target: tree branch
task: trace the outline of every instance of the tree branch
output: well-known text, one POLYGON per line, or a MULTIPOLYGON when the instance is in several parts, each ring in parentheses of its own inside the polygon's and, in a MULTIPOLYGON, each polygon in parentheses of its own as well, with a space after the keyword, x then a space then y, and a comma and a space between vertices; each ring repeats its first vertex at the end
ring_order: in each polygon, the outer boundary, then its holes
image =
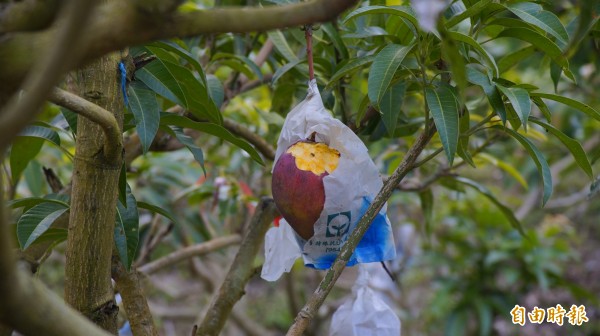
POLYGON ((137 270, 133 269, 128 273, 120 261, 118 256, 113 256, 112 263, 112 277, 115 282, 117 290, 121 295, 127 316, 130 324, 133 335, 157 336, 158 333, 151 314, 141 281, 142 276, 137 270))
POLYGON ((375 217, 392 194, 394 190, 407 173, 411 171, 416 160, 435 132, 434 128, 427 128, 421 133, 405 156, 401 163, 385 184, 355 228, 350 235, 347 241, 342 247, 340 252, 333 265, 328 271, 318 287, 303 308, 297 315, 294 323, 287 332, 287 336, 297 335, 301 335, 307 327, 313 317, 321 306, 341 274, 353 252, 372 222, 375 217))
POLYGON ((246 283, 254 273, 254 269, 253 262, 266 233, 277 211, 273 200, 268 198, 262 198, 256 209, 251 221, 248 231, 223 283, 222 283, 217 295, 213 299, 209 308, 205 316, 196 333, 197 336, 218 335, 223 327, 235 303, 243 296, 246 283))
MULTIPOLYGON (((73 309, 64 303, 62 299, 48 289, 36 279, 32 279, 25 270, 17 270, 15 263, 16 258, 13 253, 13 244, 6 219, 5 208, 3 203, 0 207, 0 296, 2 300, 0 307, 0 323, 10 327, 22 333, 29 335, 44 335, 53 336, 76 335, 105 336, 111 335, 96 326, 73 309)), ((0 178, 0 200, 4 200, 2 180, 0 178)))
MULTIPOLYGON (((282 28, 299 26, 311 23, 331 21, 342 12, 356 4, 358 0, 314 0, 284 6, 215 8, 210 10, 176 11, 158 16, 150 12, 139 9, 137 5, 129 1, 114 1, 102 3, 89 21, 85 33, 87 45, 78 48, 84 55, 82 62, 88 61, 110 52, 134 45, 138 45, 160 39, 195 36, 210 33, 263 31, 282 28)), ((55 32, 51 30, 39 33, 20 33, 12 35, 0 44, 0 58, 8 61, 0 63, 0 76, 18 82, 29 70, 35 58, 43 57, 39 52, 40 47, 53 45, 55 32)), ((62 48, 72 53, 76 44, 71 44, 71 48, 62 48)))
POLYGON ((192 257, 206 254, 218 249, 226 247, 240 242, 242 238, 238 235, 228 235, 230 236, 219 237, 206 242, 191 246, 174 252, 168 255, 142 266, 138 268, 139 271, 146 274, 152 274, 163 268, 192 257))
MULTIPOLYGON (((27 68, 21 75, 29 74, 22 85, 22 89, 25 93, 23 98, 17 91, 0 112, 0 149, 4 149, 20 130, 26 126, 39 110, 43 103, 49 90, 53 87, 65 71, 74 66, 80 55, 77 50, 73 50, 72 45, 87 45, 86 41, 82 41, 82 26, 87 22, 91 12, 95 5, 95 0, 82 0, 80 1, 72 1, 66 6, 60 19, 62 23, 57 26, 56 38, 52 43, 41 45, 36 53, 44 56, 37 61, 31 70, 27 68)), ((20 80, 15 82, 3 82, 8 79, 5 78, 0 85, 5 90, 5 94, 12 91, 20 84, 20 80)), ((3 57, 4 53, 0 50, 0 58, 5 66, 11 67, 9 59, 3 57)), ((28 67, 32 66, 33 62, 29 62, 28 67)), ((0 70, 0 78, 4 77, 0 70)), ((16 62, 22 62, 18 58, 16 62)))
POLYGON ((102 129, 105 135, 104 154, 108 162, 112 162, 116 160, 121 156, 123 145, 121 131, 115 116, 110 112, 99 106, 79 96, 56 87, 50 94, 49 100, 58 105, 66 108, 86 118, 99 125, 102 129))
POLYGON ((260 136, 256 134, 246 127, 232 120, 228 119, 223 119, 223 126, 230 131, 235 134, 245 139, 253 145, 255 146, 255 148, 269 160, 274 160, 275 156, 275 150, 265 139, 260 136))

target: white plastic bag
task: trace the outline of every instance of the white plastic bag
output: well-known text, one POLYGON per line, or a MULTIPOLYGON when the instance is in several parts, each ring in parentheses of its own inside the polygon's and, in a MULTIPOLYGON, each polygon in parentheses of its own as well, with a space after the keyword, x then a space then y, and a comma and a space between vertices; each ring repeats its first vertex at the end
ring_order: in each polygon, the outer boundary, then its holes
POLYGON ((376 294, 369 286, 369 273, 366 267, 359 265, 359 275, 352 289, 352 294, 350 299, 343 303, 333 315, 329 335, 332 336, 401 336, 401 327, 400 320, 391 308, 380 298, 376 294))
MULTIPOLYGON (((341 154, 337 168, 323 179, 324 188, 326 197, 323 211, 314 226, 314 236, 307 241, 293 232, 304 259, 305 265, 319 269, 328 269, 334 261, 342 246, 382 186, 382 180, 375 165, 369 156, 367 148, 357 136, 344 124, 330 115, 324 108, 315 79, 309 83, 308 96, 287 115, 278 140, 275 163, 289 146, 301 140, 306 140, 315 132, 315 140, 338 150, 341 154)), ((386 206, 384 206, 361 241, 348 263, 348 267, 359 263, 376 262, 395 259, 395 248, 390 223, 386 215, 386 206)), ((268 271, 263 268, 263 278, 277 279, 287 267, 281 261, 281 256, 274 258, 275 254, 266 252, 265 266, 268 271)), ((285 248, 271 245, 274 244, 286 244, 287 241, 270 240, 265 243, 265 251, 280 251, 284 253, 285 248)), ((282 226, 270 230, 282 230, 282 226)))

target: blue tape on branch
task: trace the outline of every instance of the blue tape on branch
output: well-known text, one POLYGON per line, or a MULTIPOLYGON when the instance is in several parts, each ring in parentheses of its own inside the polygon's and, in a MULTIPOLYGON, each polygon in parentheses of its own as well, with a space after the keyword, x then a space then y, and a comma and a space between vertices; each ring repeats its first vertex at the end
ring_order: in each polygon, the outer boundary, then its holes
POLYGON ((127 92, 126 90, 127 74, 126 68, 124 63, 122 61, 120 62, 119 63, 119 68, 121 75, 121 88, 124 98, 124 102, 126 106, 129 106, 127 92))

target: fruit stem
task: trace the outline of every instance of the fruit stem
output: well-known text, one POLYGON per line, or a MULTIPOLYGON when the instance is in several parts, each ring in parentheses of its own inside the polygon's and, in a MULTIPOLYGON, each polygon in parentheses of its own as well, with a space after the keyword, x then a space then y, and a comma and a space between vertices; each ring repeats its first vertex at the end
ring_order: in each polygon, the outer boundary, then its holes
POLYGON ((305 33, 307 53, 307 59, 309 70, 309 79, 311 82, 314 78, 313 52, 312 47, 312 31, 313 29, 312 24, 309 24, 304 26, 305 33))

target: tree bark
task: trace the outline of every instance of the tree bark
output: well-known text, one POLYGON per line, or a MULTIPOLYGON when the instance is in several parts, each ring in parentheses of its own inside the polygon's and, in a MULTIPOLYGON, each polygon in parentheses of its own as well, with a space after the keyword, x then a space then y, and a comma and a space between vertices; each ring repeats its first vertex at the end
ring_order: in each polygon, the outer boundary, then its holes
MULTIPOLYGON (((117 315, 118 311, 111 282, 111 264, 119 175, 122 162, 122 155, 113 160, 105 156, 105 135, 99 125, 81 116, 78 120, 78 132, 73 173, 73 181, 68 239, 66 252, 65 285, 65 300, 99 326, 113 334, 117 333, 117 315)), ((123 121, 123 101, 119 87, 118 63, 121 59, 119 53, 113 53, 99 59, 76 73, 75 84, 78 95, 113 113, 121 130, 123 121)))

